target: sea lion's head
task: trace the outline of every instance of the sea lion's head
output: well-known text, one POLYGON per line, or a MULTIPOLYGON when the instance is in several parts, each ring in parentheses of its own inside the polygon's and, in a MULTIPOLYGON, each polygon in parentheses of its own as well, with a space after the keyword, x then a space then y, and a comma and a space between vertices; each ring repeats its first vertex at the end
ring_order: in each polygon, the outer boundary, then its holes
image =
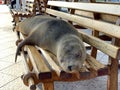
POLYGON ((86 58, 86 51, 84 45, 82 41, 79 37, 72 35, 67 35, 69 36, 65 36, 64 40, 61 40, 59 43, 58 51, 57 54, 57 58, 61 67, 66 71, 70 72, 68 71, 70 71, 74 72, 72 71, 79 71, 81 69, 86 58))

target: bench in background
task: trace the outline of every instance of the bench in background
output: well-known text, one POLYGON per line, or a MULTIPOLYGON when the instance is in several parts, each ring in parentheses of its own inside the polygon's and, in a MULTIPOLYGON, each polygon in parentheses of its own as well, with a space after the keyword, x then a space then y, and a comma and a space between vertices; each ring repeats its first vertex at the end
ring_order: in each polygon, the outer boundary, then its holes
MULTIPOLYGON (((35 16, 36 15, 41 15, 45 10, 46 4, 45 0, 41 1, 43 0, 26 0, 25 10, 21 9, 19 10, 15 9, 11 9, 11 13, 14 21, 15 22, 15 26, 16 26, 16 24, 23 20, 23 19, 35 16)), ((18 39, 19 37, 20 39, 19 35, 19 32, 17 32, 18 39)), ((15 27, 13 27, 13 31, 15 28, 15 27)))

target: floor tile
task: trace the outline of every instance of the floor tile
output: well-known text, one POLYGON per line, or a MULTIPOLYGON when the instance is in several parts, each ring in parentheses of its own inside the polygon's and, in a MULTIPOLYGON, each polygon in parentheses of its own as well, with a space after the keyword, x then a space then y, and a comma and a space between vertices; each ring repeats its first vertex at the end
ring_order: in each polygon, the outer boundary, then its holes
POLYGON ((15 54, 16 50, 16 48, 13 47, 0 51, 0 59, 4 58, 12 54, 15 54))
MULTIPOLYGON (((0 61, 6 62, 15 63, 15 53, 11 54, 6 57, 0 59, 0 61)), ((22 59, 23 61, 23 57, 22 56, 18 56, 17 62, 21 61, 22 59)))
MULTIPOLYGON (((17 77, 15 77, 5 74, 0 73, 0 87, 1 87, 7 84, 16 78, 17 77)), ((4 90, 4 89, 3 88, 3 90, 4 90)), ((8 88, 8 90, 9 90, 9 89, 8 88)))
POLYGON ((0 71, 12 65, 12 63, 8 62, 6 62, 0 61, 0 71))
POLYGON ((22 60, 21 62, 15 63, 11 66, 6 68, 5 69, 0 71, 2 73, 7 74, 12 76, 21 77, 19 76, 23 75, 24 71, 24 68, 22 60))
POLYGON ((1 87, 0 86, 0 90, 29 90, 29 88, 23 84, 23 83, 20 77, 18 78, 13 81, 12 81, 9 83, 1 87))

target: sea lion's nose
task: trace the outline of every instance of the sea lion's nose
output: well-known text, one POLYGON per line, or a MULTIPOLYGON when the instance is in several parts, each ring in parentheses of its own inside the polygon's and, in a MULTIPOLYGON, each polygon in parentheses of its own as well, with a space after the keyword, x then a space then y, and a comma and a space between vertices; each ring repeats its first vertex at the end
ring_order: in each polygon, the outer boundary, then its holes
POLYGON ((72 66, 68 66, 68 70, 72 71, 72 66))

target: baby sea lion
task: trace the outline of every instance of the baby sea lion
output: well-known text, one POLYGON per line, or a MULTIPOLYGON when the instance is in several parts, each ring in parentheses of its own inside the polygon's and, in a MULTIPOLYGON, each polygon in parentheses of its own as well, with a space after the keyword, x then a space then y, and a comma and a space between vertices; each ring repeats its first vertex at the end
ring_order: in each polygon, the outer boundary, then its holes
POLYGON ((36 45, 44 49, 49 51, 55 55, 56 55, 58 61, 61 67, 66 71, 79 71, 83 64, 86 58, 86 50, 83 42, 81 37, 72 25, 67 22, 63 20, 58 19, 50 17, 51 16, 37 16, 30 18, 26 19, 18 24, 17 29, 17 31, 19 31, 28 37, 26 38, 21 42, 20 43, 17 48, 16 54, 15 61, 17 60, 17 56, 20 52, 20 49, 25 45, 36 45))

